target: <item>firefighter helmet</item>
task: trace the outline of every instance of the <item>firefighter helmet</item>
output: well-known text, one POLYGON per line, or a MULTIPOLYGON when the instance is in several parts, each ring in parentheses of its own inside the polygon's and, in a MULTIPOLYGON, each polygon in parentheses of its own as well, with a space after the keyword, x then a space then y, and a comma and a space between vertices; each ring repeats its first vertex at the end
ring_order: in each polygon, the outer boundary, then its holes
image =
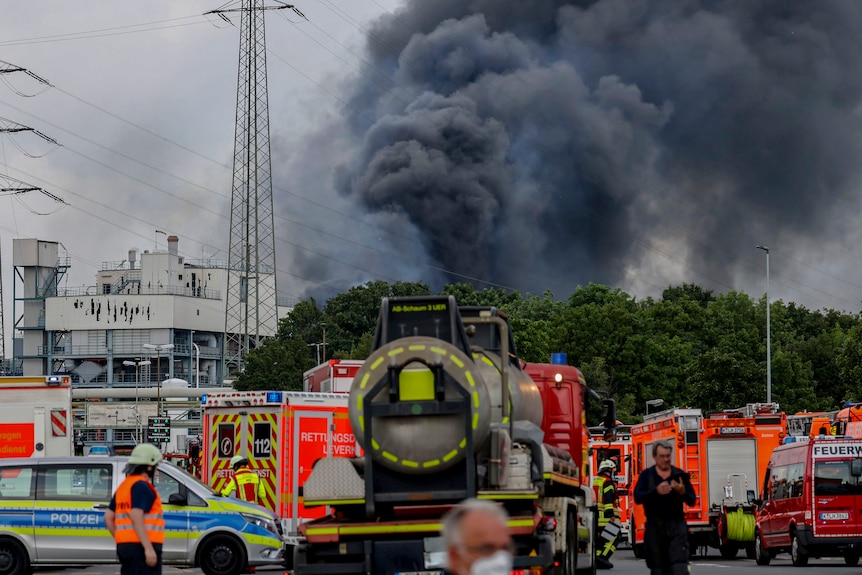
POLYGON ((606 470, 615 471, 617 466, 616 466, 615 462, 609 459, 606 459, 600 464, 599 469, 599 473, 606 470))
POLYGON ((132 451, 129 457, 128 462, 129 464, 155 466, 162 460, 162 453, 155 445, 148 443, 143 443, 136 446, 132 451))
POLYGON ((230 461, 230 465, 233 469, 234 468, 239 464, 248 463, 248 458, 240 455, 235 455, 230 461))

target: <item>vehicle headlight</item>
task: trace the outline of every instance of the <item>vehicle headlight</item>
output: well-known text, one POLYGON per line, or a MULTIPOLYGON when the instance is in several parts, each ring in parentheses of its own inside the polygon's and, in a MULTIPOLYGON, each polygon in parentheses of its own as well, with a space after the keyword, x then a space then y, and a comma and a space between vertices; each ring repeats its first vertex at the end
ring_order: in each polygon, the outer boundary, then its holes
POLYGON ((280 537, 276 523, 273 519, 263 516, 253 514, 241 513, 242 517, 247 521, 264 529, 274 534, 276 537, 281 538, 280 537))

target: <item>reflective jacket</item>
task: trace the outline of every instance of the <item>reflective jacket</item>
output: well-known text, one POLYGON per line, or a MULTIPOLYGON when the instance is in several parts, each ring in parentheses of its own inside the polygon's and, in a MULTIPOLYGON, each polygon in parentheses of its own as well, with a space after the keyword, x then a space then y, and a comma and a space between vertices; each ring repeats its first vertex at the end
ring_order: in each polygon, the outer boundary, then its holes
POLYGON ((596 495, 598 515, 598 526, 602 528, 614 519, 620 520, 620 513, 615 504, 617 500, 615 483, 612 479, 602 475, 597 475, 593 481, 593 488, 596 495))
POLYGON ((149 481, 140 475, 133 475, 126 478, 120 485, 115 495, 115 531, 114 536, 116 544, 127 543, 141 543, 140 539, 134 528, 131 516, 132 504, 132 486, 143 480, 155 494, 155 498, 150 510, 144 510, 144 523, 149 541, 154 544, 163 544, 165 524, 163 516, 161 500, 158 493, 149 481))
POLYGON ((233 478, 229 480, 227 484, 221 492, 222 495, 229 496, 236 490, 236 497, 242 500, 258 504, 262 504, 266 493, 265 486, 258 475, 247 467, 243 466, 234 472, 233 478))

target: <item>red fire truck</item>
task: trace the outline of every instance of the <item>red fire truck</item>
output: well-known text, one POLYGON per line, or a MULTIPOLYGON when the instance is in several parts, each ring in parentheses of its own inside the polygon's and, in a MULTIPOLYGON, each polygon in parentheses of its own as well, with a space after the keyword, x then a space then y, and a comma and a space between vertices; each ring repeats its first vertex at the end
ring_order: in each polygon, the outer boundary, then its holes
POLYGON ((610 459, 616 463, 617 467, 615 478, 619 503, 622 527, 621 541, 629 541, 629 531, 631 511, 633 500, 629 493, 635 478, 632 473, 632 452, 631 425, 618 424, 614 439, 606 440, 604 427, 591 427, 589 431, 590 460, 590 482, 594 479, 603 460, 610 459))
POLYGON ((354 377, 364 362, 360 360, 332 359, 303 373, 303 390, 307 392, 342 393, 349 393, 354 377))
POLYGON ((284 533, 287 538, 295 537, 300 523, 323 516, 328 510, 324 507, 304 508, 301 488, 317 460, 324 457, 353 457, 356 453, 356 442, 349 424, 347 409, 347 395, 280 391, 217 392, 207 395, 203 407, 203 480, 219 492, 233 473, 229 463, 233 456, 242 455, 248 458, 251 469, 258 473, 266 487, 265 506, 275 511, 281 519, 284 533))
MULTIPOLYGON (((729 410, 704 417, 700 409, 672 409, 647 416, 643 424, 632 426, 634 473, 638 474, 653 464, 652 447, 658 441, 669 441, 674 448, 673 464, 689 473, 698 498, 696 506, 686 508, 686 518, 689 528, 692 549, 703 546, 717 547, 724 558, 733 558, 744 547, 749 558, 754 558, 754 500, 759 497, 759 478, 763 476, 772 452, 786 435, 786 416, 778 411, 778 404, 750 404, 742 408, 729 410)), ((635 506, 631 522, 631 541, 636 555, 641 555, 645 522, 642 506, 635 506)))

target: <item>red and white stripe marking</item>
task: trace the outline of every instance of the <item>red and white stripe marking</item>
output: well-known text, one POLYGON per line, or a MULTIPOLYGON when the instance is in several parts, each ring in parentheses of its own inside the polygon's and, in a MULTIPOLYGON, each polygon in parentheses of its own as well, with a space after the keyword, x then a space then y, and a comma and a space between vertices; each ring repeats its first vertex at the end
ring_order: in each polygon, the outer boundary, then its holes
POLYGON ((52 435, 56 437, 63 437, 67 436, 67 414, 65 410, 51 410, 50 414, 51 418, 52 435))

